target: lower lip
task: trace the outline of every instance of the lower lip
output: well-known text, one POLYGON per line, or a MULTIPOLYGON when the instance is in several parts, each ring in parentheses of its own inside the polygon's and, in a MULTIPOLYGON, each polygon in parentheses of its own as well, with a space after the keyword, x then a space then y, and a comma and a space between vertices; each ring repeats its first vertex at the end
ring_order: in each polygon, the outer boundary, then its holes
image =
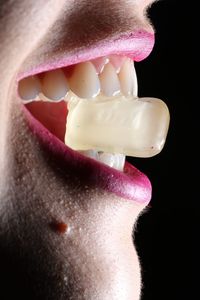
POLYGON ((48 152, 55 164, 62 172, 67 177, 73 177, 74 179, 78 179, 81 185, 86 185, 92 188, 101 188, 106 191, 125 199, 135 201, 139 203, 148 204, 151 198, 151 184, 148 178, 136 168, 127 162, 125 164, 124 172, 117 171, 117 170, 92 159, 86 157, 68 147, 60 140, 46 129, 40 122, 36 120, 26 108, 25 106, 22 106, 26 120, 30 129, 37 138, 39 142, 41 149, 48 152))

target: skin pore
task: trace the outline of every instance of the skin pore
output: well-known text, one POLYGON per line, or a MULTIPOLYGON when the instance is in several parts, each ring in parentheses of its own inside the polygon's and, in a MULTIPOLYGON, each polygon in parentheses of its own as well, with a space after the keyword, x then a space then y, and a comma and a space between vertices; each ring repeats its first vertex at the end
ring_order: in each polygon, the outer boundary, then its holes
POLYGON ((145 9, 154 1, 132 0, 78 0, 38 0, 0 1, 0 72, 1 76, 0 87, 0 199, 0 252, 1 278, 3 299, 10 299, 14 296, 29 299, 102 299, 139 300, 141 291, 141 278, 138 258, 132 240, 132 229, 139 215, 145 208, 144 204, 126 200, 95 186, 83 184, 78 174, 72 174, 66 169, 65 175, 60 169, 58 162, 46 149, 42 147, 35 136, 28 128, 21 106, 21 102, 17 95, 16 77, 19 72, 24 72, 50 59, 52 60, 62 54, 69 55, 77 50, 84 49, 102 40, 111 39, 121 34, 139 29, 154 32, 145 15, 145 9))

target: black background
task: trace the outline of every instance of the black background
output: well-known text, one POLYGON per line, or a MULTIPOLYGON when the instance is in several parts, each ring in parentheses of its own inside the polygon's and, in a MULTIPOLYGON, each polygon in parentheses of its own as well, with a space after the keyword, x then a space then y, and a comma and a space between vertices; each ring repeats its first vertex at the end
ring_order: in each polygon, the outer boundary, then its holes
POLYGON ((199 287, 200 283, 199 266, 200 246, 199 248, 200 233, 199 186, 199 163, 200 151, 199 147, 200 131, 199 95, 198 91, 200 86, 198 51, 200 38, 198 20, 198 1, 162 0, 151 7, 149 14, 156 30, 156 43, 153 51, 149 58, 142 62, 136 64, 139 83, 139 95, 157 97, 163 99, 170 109, 171 119, 170 129, 164 150, 158 155, 150 159, 134 159, 130 161, 151 178, 153 193, 149 211, 140 218, 135 236, 135 240, 141 261, 143 272, 143 281, 144 285, 142 300, 157 300, 200 299, 199 287))

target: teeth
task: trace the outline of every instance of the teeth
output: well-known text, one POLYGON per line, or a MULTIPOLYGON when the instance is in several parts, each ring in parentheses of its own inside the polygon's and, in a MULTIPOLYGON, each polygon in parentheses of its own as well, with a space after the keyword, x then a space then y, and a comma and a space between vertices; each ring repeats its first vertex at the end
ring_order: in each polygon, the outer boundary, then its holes
POLYGON ((113 64, 107 63, 109 64, 105 65, 103 72, 99 75, 101 86, 101 92, 105 95, 110 97, 116 95, 120 93, 120 83, 118 77, 114 68, 112 65, 113 64))
POLYGON ((82 154, 86 156, 101 162, 105 164, 118 170, 123 171, 125 162, 125 155, 121 154, 113 154, 101 152, 99 152, 96 150, 87 150, 85 151, 78 151, 82 154))
POLYGON ((46 72, 42 81, 42 92, 44 96, 53 101, 58 101, 63 100, 69 90, 68 83, 63 71, 60 69, 57 70, 46 72))
POLYGON ((110 60, 106 57, 101 57, 99 58, 98 58, 94 60, 92 60, 92 62, 96 69, 96 72, 99 74, 103 71, 104 67, 109 61, 110 60))
POLYGON ((138 93, 138 88, 136 72, 134 67, 134 63, 130 59, 126 59, 126 60, 121 68, 121 69, 118 76, 119 76, 120 83, 121 87, 121 92, 126 96, 134 95, 136 98, 138 93))
POLYGON ((111 167, 113 167, 115 162, 115 156, 109 153, 100 152, 99 155, 99 161, 100 161, 105 164, 111 167))
POLYGON ((118 170, 123 171, 125 162, 125 155, 121 154, 112 154, 103 152, 99 154, 99 158, 98 160, 103 163, 118 170))
POLYGON ((72 76, 69 78, 69 82, 70 88, 74 94, 75 93, 78 97, 83 98, 93 98, 97 96, 99 94, 100 90, 100 84, 98 76, 95 68, 91 62, 85 62, 83 63, 77 64, 74 69, 72 76))
POLYGON ((129 58, 112 55, 108 57, 102 57, 66 68, 45 72, 42 77, 35 75, 24 79, 19 82, 19 94, 25 103, 38 100, 50 102, 58 102, 62 100, 69 101, 69 94, 78 97, 87 99, 94 98, 100 94, 103 96, 115 96, 121 93, 127 96, 132 95, 137 97, 137 80, 133 62, 129 58))
POLYGON ((125 97, 119 96, 103 102, 99 101, 79 100, 69 103, 68 107, 67 128, 65 138, 65 144, 75 150, 84 150, 93 149, 109 153, 121 153, 125 155, 141 157, 150 157, 159 153, 162 149, 164 145, 169 125, 169 112, 167 107, 164 102, 158 99, 148 98, 134 99, 131 97, 125 97))
POLYGON ((36 76, 31 76, 24 79, 19 82, 19 89, 18 89, 20 97, 25 101, 23 102, 28 102, 34 99, 36 99, 41 90, 41 84, 39 78, 36 76))
POLYGON ((121 67, 126 59, 126 57, 121 57, 117 55, 111 55, 109 59, 110 63, 112 64, 115 69, 115 72, 118 73, 120 72, 121 67))
POLYGON ((115 163, 113 167, 116 169, 123 171, 125 163, 125 155, 123 154, 115 154, 115 163))
POLYGON ((99 151, 93 150, 88 150, 84 151, 78 151, 85 156, 92 158, 96 160, 98 160, 98 155, 99 157, 98 152, 99 151))

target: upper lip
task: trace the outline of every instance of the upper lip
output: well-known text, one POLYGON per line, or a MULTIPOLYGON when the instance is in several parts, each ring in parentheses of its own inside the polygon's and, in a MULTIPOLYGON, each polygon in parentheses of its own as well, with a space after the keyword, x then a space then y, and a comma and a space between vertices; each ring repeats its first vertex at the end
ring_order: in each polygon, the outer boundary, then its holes
MULTIPOLYGON (((125 167, 125 172, 123 173, 84 156, 73 150, 68 147, 53 135, 36 120, 35 120, 25 108, 25 114, 27 117, 30 127, 34 132, 38 138, 44 150, 51 154, 57 165, 61 168, 63 172, 67 171, 70 175, 78 177, 82 183, 100 187, 121 197, 143 203, 148 203, 151 198, 151 185, 148 177, 126 162, 125 167)), ((135 61, 139 61, 147 57, 151 52, 154 45, 154 35, 155 34, 141 30, 136 32, 121 35, 117 38, 112 40, 100 42, 98 45, 77 51, 71 55, 62 54, 48 62, 47 61, 30 69, 20 72, 17 79, 18 81, 25 77, 54 69, 64 67, 84 61, 90 60, 98 57, 112 54, 125 55, 130 57, 135 61)))
POLYGON ((122 34, 112 39, 105 40, 101 41, 94 45, 83 49, 79 49, 75 50, 72 54, 63 52, 61 54, 53 56, 50 60, 46 61, 27 70, 22 70, 19 74, 17 80, 20 80, 25 77, 59 68, 65 67, 85 61, 89 61, 98 57, 112 55, 110 54, 115 54, 123 56, 127 56, 137 62, 142 60, 146 58, 151 52, 153 48, 155 42, 155 38, 154 33, 146 31, 142 29, 134 32, 129 32, 125 34, 122 34))

